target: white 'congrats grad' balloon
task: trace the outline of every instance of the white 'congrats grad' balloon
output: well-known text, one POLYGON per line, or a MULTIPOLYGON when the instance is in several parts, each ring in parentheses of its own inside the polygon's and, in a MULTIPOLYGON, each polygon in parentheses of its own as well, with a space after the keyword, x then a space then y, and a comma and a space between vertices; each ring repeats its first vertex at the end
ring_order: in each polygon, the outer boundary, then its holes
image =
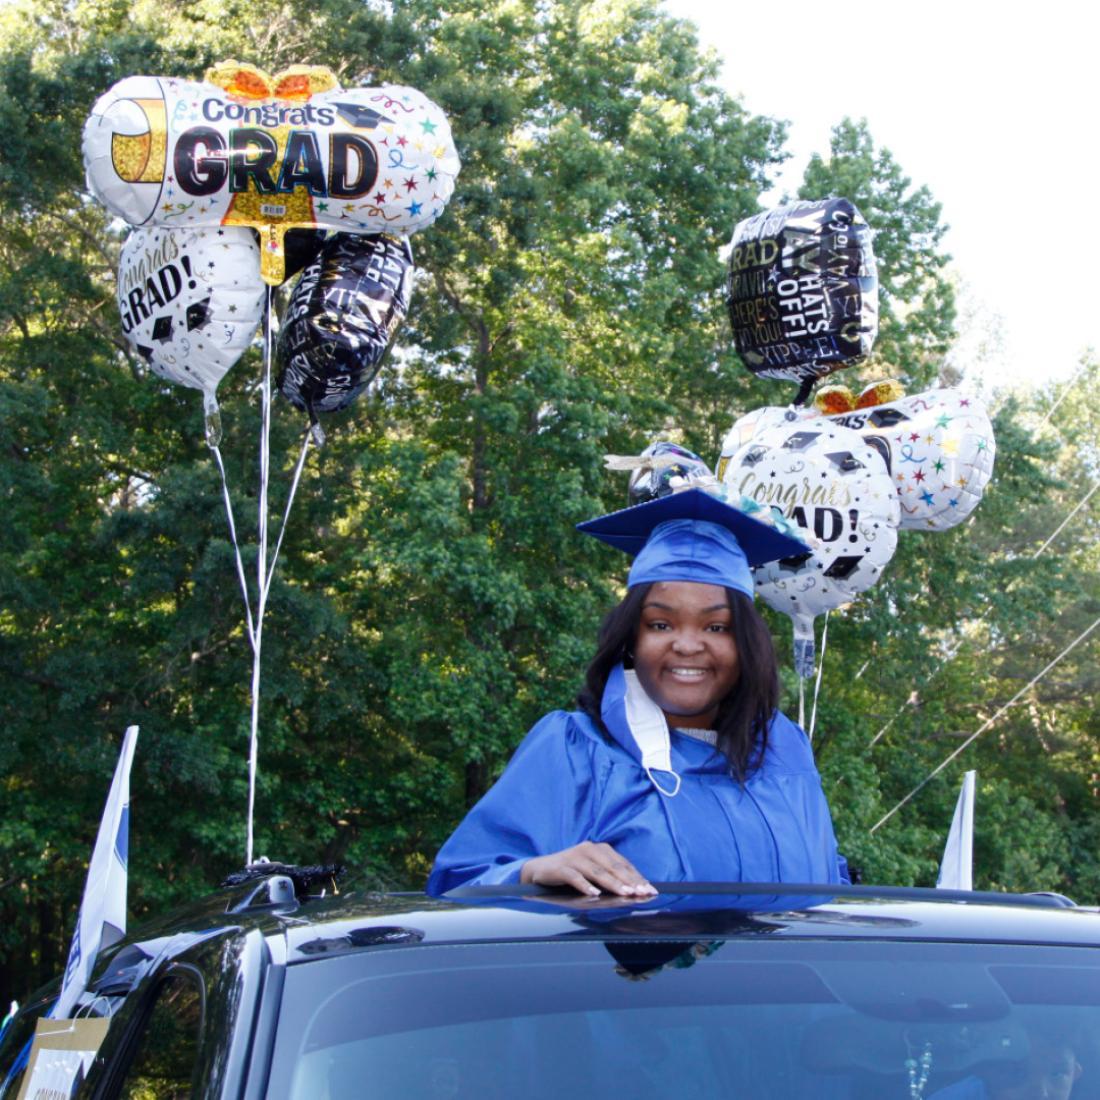
POLYGON ((770 606, 791 616, 794 623, 796 666, 803 677, 813 673, 813 618, 819 614, 847 603, 878 580, 896 548, 899 507, 898 498, 880 455, 855 432, 820 416, 791 421, 764 416, 760 430, 723 460, 722 480, 732 491, 762 506, 779 507, 813 549, 806 554, 761 565, 754 572, 756 591, 770 606))
POLYGON ((152 228, 132 231, 122 250, 117 288, 117 298, 123 332, 137 352, 161 378, 203 390, 209 407, 221 378, 247 349, 262 318, 265 290, 259 274, 259 250, 253 232, 243 226, 187 229, 152 228))

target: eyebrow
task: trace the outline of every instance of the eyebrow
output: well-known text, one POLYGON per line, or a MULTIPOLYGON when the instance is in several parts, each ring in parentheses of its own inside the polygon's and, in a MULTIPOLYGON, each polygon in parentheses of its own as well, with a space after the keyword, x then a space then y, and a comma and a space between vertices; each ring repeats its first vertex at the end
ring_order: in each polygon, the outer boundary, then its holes
MULTIPOLYGON (((643 606, 642 611, 651 608, 656 608, 661 610, 674 612, 680 609, 671 605, 667 605, 656 601, 647 601, 643 606)), ((702 613, 707 614, 722 610, 730 611, 729 606, 725 603, 721 603, 702 609, 702 613)))

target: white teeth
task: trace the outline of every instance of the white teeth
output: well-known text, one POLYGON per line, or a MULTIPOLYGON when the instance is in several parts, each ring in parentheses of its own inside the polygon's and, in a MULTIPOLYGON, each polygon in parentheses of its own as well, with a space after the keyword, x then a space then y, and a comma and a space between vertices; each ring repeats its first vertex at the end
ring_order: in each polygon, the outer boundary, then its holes
POLYGON ((674 675, 695 678, 700 678, 705 674, 705 670, 694 668, 673 668, 669 671, 674 675))

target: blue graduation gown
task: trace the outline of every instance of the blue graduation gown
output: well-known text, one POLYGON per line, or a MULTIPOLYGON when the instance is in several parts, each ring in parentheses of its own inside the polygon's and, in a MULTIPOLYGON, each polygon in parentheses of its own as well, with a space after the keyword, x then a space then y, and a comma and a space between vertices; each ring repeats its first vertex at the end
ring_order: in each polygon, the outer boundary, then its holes
POLYGON ((600 712, 614 743, 609 743, 584 712, 553 711, 537 723, 522 742, 500 779, 470 812, 438 853, 426 891, 437 896, 460 885, 517 883, 523 862, 590 840, 609 844, 651 881, 846 882, 822 785, 806 734, 778 711, 771 722, 766 755, 760 767, 741 785, 731 777, 728 759, 703 741, 672 730, 670 734, 670 763, 681 782, 674 797, 660 791, 675 789, 675 777, 647 773, 625 716, 623 672, 619 667, 610 676, 600 712))

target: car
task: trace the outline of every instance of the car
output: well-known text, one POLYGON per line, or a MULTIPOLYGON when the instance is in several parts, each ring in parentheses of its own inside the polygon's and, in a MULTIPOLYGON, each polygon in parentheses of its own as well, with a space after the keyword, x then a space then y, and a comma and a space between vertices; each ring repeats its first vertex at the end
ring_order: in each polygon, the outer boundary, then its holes
MULTIPOLYGON (((350 893, 314 898, 288 875, 273 873, 210 896, 130 936, 101 957, 77 1015, 106 1019, 106 1036, 75 1095, 82 1099, 350 1100, 359 1097, 501 1100, 612 1096, 880 1100, 884 1098, 1067 1096, 1071 1093, 1026 1091, 1058 1056, 1074 1099, 1100 1096, 1100 914, 1055 895, 995 895, 976 892, 837 885, 661 884, 654 899, 586 898, 526 886, 468 887, 440 900, 417 894, 350 893)), ((31 999, 10 1027, 0 1051, 0 1072, 8 1073, 56 993, 56 986, 31 999)), ((17 1070, 0 1094, 14 1099, 21 1081, 17 1070)))

